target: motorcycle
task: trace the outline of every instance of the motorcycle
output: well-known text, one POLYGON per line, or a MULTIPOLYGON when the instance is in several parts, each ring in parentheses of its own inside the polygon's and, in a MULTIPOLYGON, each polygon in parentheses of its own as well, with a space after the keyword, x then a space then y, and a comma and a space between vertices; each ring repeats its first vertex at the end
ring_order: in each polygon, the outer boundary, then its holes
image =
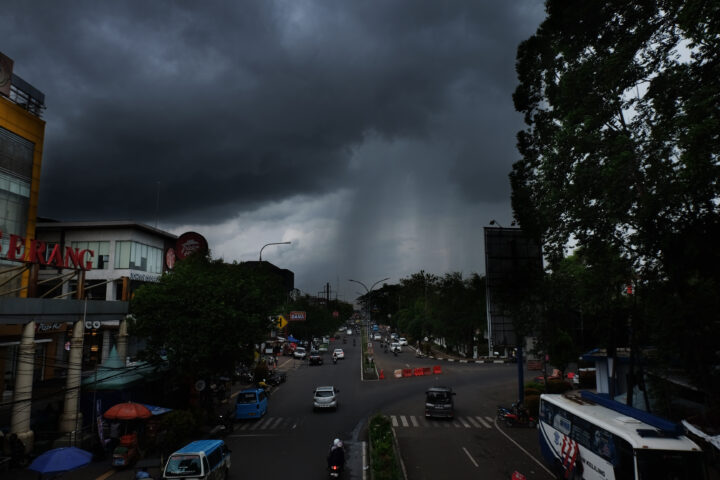
POLYGON ((500 421, 501 409, 503 409, 502 415, 502 419, 507 427, 521 426, 533 428, 537 425, 537 420, 531 416, 529 410, 521 404, 514 403, 510 409, 506 409, 502 407, 498 407, 498 418, 500 421))
POLYGON ((343 468, 341 465, 331 465, 328 467, 329 473, 329 477, 332 478, 339 478, 343 468))
POLYGON ((222 413, 218 415, 217 421, 220 432, 224 434, 232 433, 234 429, 234 424, 235 420, 234 416, 234 412, 228 411, 229 412, 222 413))
POLYGON ((276 371, 269 375, 267 381, 270 385, 277 386, 286 381, 287 376, 285 372, 280 372, 276 371))
POLYGON ((333 355, 332 359, 333 363, 333 364, 337 364, 337 356, 333 355))

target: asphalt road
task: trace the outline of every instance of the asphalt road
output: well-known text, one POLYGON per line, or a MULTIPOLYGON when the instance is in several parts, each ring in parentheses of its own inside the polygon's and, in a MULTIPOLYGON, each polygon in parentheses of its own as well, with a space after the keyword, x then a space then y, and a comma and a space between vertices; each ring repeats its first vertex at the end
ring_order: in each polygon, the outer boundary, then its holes
MULTIPOLYGON (((232 452, 231 480, 250 478, 291 478, 295 480, 326 478, 326 455, 334 438, 341 438, 346 446, 348 466, 343 478, 362 480, 368 478, 364 428, 368 419, 377 412, 389 415, 394 424, 404 466, 409 480, 456 478, 506 480, 517 470, 529 480, 553 478, 538 462, 540 458, 536 429, 509 428, 494 423, 497 404, 509 405, 517 396, 517 372, 514 364, 463 364, 416 358, 414 352, 408 348, 396 357, 382 352, 376 342, 375 363, 385 374, 384 380, 362 381, 359 335, 356 344, 334 342, 330 348, 343 347, 347 358, 332 364, 330 355, 325 355, 326 363, 321 366, 310 366, 304 361, 281 357, 279 368, 287 372, 287 381, 273 391, 266 416, 259 420, 237 422, 234 431, 224 437, 232 452), (456 392, 456 416, 453 421, 424 419, 424 392, 431 385, 451 386, 456 392), (340 390, 338 411, 313 412, 312 395, 314 387, 331 384, 340 390), (425 377, 393 378, 393 369, 440 365, 443 373, 425 377)), ((94 462, 89 466, 65 474, 63 478, 69 480, 132 480, 135 469, 115 471, 105 462, 94 462)), ((35 480, 38 476, 28 470, 16 470, 0 476, 22 480, 35 480)))
POLYGON ((233 433, 224 437, 233 452, 231 479, 264 477, 275 478, 291 475, 294 480, 318 478, 326 474, 325 456, 334 437, 342 439, 346 446, 348 463, 344 478, 362 479, 364 472, 364 424, 371 415, 378 413, 389 415, 393 421, 407 475, 410 480, 446 478, 476 478, 508 480, 516 469, 530 479, 551 479, 551 475, 536 462, 540 459, 536 429, 498 427, 494 421, 497 404, 509 405, 516 397, 517 370, 514 364, 458 364, 418 358, 408 348, 396 357, 382 352, 376 344, 375 362, 385 375, 385 380, 362 381, 360 377, 360 344, 335 342, 330 348, 343 347, 347 358, 333 365, 328 354, 323 366, 309 366, 303 361, 286 359, 279 364, 288 372, 288 381, 273 392, 266 417, 260 421, 238 422, 233 433), (450 385, 456 392, 456 420, 425 420, 424 415, 424 392, 431 385, 450 385), (313 413, 312 394, 314 386, 332 385, 340 390, 338 411, 313 413), (393 378, 393 369, 439 365, 443 373, 426 377, 393 378))

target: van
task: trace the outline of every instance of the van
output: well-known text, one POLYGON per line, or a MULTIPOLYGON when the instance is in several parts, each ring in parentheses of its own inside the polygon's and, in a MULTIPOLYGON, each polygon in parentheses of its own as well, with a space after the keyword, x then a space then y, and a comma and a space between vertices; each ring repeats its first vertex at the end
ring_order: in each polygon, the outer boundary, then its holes
POLYGON ((206 480, 222 480, 227 478, 231 464, 230 451, 223 440, 199 440, 191 443, 171 454, 166 463, 162 475, 164 480, 192 478, 206 480))
POLYGON ((453 397, 455 394, 450 387, 436 386, 438 387, 432 387, 426 391, 425 410, 425 414, 426 418, 434 417, 447 418, 453 419, 454 415, 454 401, 453 397))
POLYGON ((238 419, 261 418, 267 413, 268 399, 267 394, 263 388, 254 388, 240 391, 236 399, 235 418, 238 419))

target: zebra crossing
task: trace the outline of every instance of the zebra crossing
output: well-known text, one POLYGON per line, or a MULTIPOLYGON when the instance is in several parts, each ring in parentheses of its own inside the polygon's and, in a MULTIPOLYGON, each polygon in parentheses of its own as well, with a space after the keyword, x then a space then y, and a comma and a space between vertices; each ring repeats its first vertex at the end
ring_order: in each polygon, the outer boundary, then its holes
POLYGON ((298 427, 300 423, 300 417, 279 417, 267 416, 256 421, 246 421, 235 423, 234 428, 234 432, 237 434, 249 434, 258 432, 277 431, 291 431, 298 427))
POLYGON ((421 416, 407 415, 389 415, 393 427, 400 428, 483 428, 490 429, 494 428, 494 417, 470 416, 456 417, 451 421, 440 419, 427 419, 421 416))

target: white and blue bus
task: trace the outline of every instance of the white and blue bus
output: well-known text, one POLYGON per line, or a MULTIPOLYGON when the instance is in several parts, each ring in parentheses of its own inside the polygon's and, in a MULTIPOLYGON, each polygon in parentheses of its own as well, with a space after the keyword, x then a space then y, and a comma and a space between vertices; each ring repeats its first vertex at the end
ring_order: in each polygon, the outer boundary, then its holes
POLYGON ((584 391, 579 395, 575 391, 565 395, 543 394, 540 399, 538 428, 541 453, 557 478, 566 479, 609 480, 703 480, 708 479, 704 456, 700 447, 683 435, 678 425, 647 413, 618 403, 604 396, 584 391))

